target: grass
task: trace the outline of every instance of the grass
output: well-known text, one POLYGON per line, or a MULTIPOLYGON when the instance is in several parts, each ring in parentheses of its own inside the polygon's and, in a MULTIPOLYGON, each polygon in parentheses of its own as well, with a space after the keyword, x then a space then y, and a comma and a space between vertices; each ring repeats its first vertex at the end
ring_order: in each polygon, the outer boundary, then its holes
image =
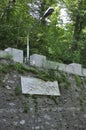
POLYGON ((80 98, 80 110, 83 111, 84 109, 84 102, 83 98, 80 98))
POLYGON ((58 105, 59 101, 57 96, 50 96, 50 99, 53 100, 56 105, 58 105))
POLYGON ((28 113, 29 107, 28 103, 26 102, 24 102, 23 105, 23 111, 24 113, 28 113))
POLYGON ((0 73, 7 73, 9 70, 9 68, 7 64, 3 64, 1 65, 0 66, 0 73))
POLYGON ((8 54, 4 56, 0 56, 1 60, 2 59, 12 60, 12 55, 10 54, 8 54))
POLYGON ((35 113, 39 112, 38 111, 38 105, 37 96, 36 95, 32 95, 32 97, 34 100, 35 113))
POLYGON ((4 59, 12 60, 12 55, 9 54, 5 56, 4 59))
POLYGON ((16 86, 15 91, 15 95, 18 96, 22 93, 21 92, 20 86, 16 86))
POLYGON ((47 71, 43 70, 40 70, 36 67, 32 67, 24 65, 20 63, 13 63, 9 64, 1 64, 0 67, 0 73, 4 73, 5 74, 11 72, 15 70, 16 71, 20 74, 22 74, 29 73, 29 72, 36 75, 34 76, 38 78, 39 78, 45 81, 58 81, 58 82, 61 87, 66 87, 64 88, 68 89, 70 85, 68 81, 67 74, 65 74, 65 73, 58 70, 45 70, 47 71))
POLYGON ((76 75, 75 76, 76 85, 80 88, 82 87, 82 84, 80 76, 76 75))

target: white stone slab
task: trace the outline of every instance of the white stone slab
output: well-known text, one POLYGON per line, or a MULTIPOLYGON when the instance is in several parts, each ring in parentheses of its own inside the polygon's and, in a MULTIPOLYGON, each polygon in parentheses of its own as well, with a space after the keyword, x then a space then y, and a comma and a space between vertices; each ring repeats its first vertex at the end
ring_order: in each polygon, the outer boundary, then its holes
POLYGON ((8 48, 4 50, 7 52, 9 52, 9 54, 11 54, 14 61, 17 62, 23 63, 23 51, 18 49, 12 48, 8 48))
POLYGON ((30 65, 40 67, 44 67, 45 65, 46 60, 46 56, 35 54, 34 54, 30 56, 30 65))
POLYGON ((60 96, 60 90, 59 92, 58 82, 57 81, 51 82, 48 81, 46 82, 40 79, 31 77, 27 77, 21 76, 21 81, 22 93, 25 94, 29 94, 44 95, 49 95, 56 96, 60 96))

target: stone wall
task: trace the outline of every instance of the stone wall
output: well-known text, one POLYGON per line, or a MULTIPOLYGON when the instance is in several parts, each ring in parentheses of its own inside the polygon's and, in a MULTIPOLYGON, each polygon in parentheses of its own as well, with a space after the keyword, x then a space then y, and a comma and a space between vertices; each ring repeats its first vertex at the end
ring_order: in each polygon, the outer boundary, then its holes
POLYGON ((55 69, 53 70, 58 69, 65 72, 75 74, 82 76, 86 76, 86 69, 85 68, 81 68, 83 67, 79 64, 75 63, 69 64, 70 65, 60 63, 47 60, 46 61, 46 56, 35 54, 34 54, 30 56, 30 62, 32 66, 42 67, 46 69, 55 69))
POLYGON ((30 65, 34 66, 35 65, 38 67, 45 67, 46 56, 35 54, 34 54, 30 56, 30 65))
POLYGON ((12 55, 13 60, 16 62, 24 63, 23 62, 23 51, 18 49, 12 48, 8 48, 4 50, 9 53, 11 55, 12 55))
POLYGON ((71 75, 68 78, 70 85, 69 89, 67 89, 63 87, 61 88, 60 86, 61 96, 59 97, 45 96, 41 96, 31 95, 33 96, 27 95, 22 95, 22 93, 16 95, 16 93, 15 92, 20 89, 21 89, 20 82, 20 74, 12 70, 11 72, 1 76, 3 83, 3 85, 0 81, 0 130, 86 130, 86 78, 84 77, 81 78, 83 84, 80 87, 76 85, 76 83, 75 76, 71 75))
POLYGON ((16 62, 23 63, 23 51, 18 49, 12 48, 8 48, 4 50, 5 51, 0 50, 0 57, 3 58, 7 58, 9 56, 13 56, 11 58, 16 62))

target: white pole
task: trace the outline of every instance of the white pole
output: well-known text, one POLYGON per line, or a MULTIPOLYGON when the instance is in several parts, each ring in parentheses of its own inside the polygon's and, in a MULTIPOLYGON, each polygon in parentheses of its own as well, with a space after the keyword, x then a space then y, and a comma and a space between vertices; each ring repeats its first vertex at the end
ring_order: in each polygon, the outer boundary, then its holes
POLYGON ((27 62, 29 59, 29 32, 27 35, 27 62))

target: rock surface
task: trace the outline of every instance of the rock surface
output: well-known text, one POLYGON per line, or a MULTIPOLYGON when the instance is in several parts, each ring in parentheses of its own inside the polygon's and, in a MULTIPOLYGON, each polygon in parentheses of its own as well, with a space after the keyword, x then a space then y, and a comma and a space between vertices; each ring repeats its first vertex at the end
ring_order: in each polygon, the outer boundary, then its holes
POLYGON ((19 88, 21 92, 20 76, 31 76, 31 73, 21 74, 14 70, 12 70, 8 73, 4 74, 0 73, 0 130, 86 130, 86 79, 85 77, 81 77, 81 86, 79 86, 76 84, 75 77, 74 75, 69 75, 68 79, 70 83, 70 87, 68 89, 64 87, 60 87, 61 96, 60 97, 46 96, 22 95, 22 93, 16 94, 16 91, 19 91, 15 88, 19 88), (12 89, 9 89, 5 86, 8 86, 12 89))

